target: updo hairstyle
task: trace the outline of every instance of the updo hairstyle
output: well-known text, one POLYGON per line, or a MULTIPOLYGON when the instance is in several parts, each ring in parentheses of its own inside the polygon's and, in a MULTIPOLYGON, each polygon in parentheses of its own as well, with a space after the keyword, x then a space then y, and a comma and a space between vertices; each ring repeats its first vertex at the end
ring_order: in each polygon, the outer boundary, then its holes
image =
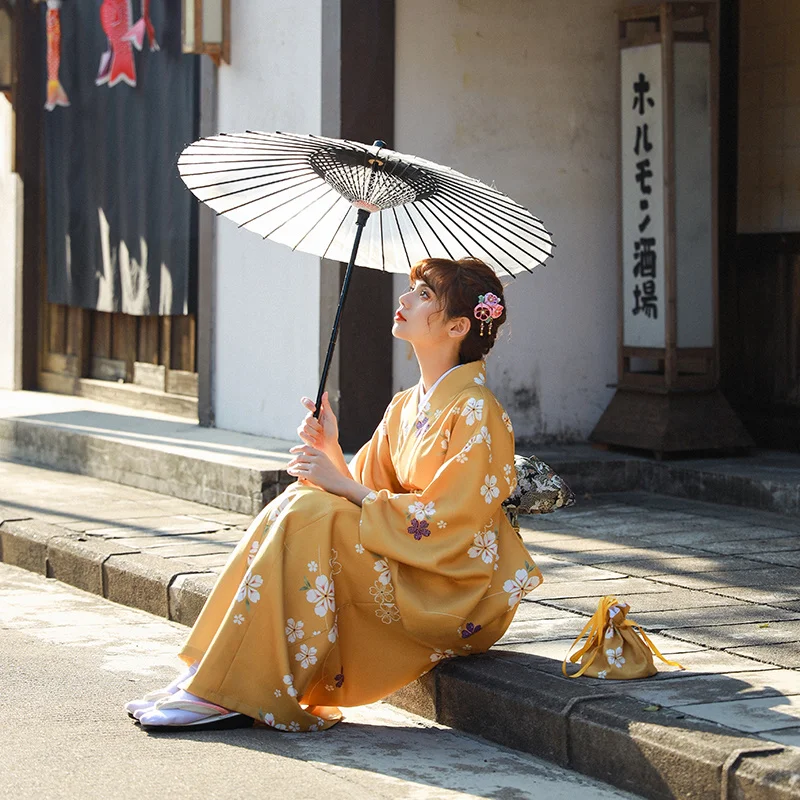
POLYGON ((418 280, 424 281, 434 291, 447 320, 464 316, 471 321, 470 330, 461 342, 458 362, 462 364, 480 360, 490 351, 495 341, 501 324, 506 320, 507 314, 505 308, 499 318, 492 320, 491 333, 488 332, 488 322, 484 328, 484 334, 480 335, 481 323, 473 314, 480 296, 491 292, 500 298, 500 303, 505 306, 503 287, 494 270, 482 261, 475 258, 465 258, 458 260, 432 258, 421 260, 412 267, 409 277, 412 285, 418 280))

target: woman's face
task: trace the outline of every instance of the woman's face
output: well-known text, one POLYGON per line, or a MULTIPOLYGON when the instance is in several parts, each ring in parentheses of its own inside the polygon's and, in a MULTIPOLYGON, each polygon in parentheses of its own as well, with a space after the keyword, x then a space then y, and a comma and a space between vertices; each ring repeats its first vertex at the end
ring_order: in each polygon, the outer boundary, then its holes
POLYGON ((432 343, 438 339, 447 337, 444 314, 440 313, 440 306, 439 301, 432 289, 423 280, 419 280, 399 297, 399 306, 395 313, 392 333, 395 337, 409 342, 413 344, 428 341, 432 343))

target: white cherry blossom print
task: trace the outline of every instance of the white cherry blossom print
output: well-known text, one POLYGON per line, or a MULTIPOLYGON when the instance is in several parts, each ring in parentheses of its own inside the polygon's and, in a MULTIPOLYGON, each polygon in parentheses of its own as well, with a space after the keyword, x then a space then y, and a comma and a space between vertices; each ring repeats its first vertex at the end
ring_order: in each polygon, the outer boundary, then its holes
POLYGON ((374 570, 380 573, 379 580, 382 584, 389 584, 391 581, 391 573, 387 561, 383 559, 374 561, 374 570))
POLYGON ((462 464, 468 462, 468 457, 466 453, 466 448, 458 453, 455 458, 456 462, 462 464))
POLYGON ((497 480, 496 476, 491 476, 487 474, 485 477, 485 482, 483 486, 481 486, 480 492, 487 504, 491 504, 493 500, 499 496, 499 490, 497 486, 497 480))
POLYGON ((435 663, 455 656, 455 652, 451 649, 447 649, 443 651, 438 648, 435 648, 433 653, 430 656, 430 660, 435 663))
POLYGON ((333 627, 328 631, 327 638, 331 643, 335 643, 338 637, 338 622, 334 622, 333 627))
POLYGON ((433 517, 435 513, 435 506, 434 502, 429 502, 426 504, 421 501, 416 501, 408 506, 408 512, 411 517, 417 519, 419 522, 433 517))
POLYGON ((484 404, 484 399, 469 398, 466 402, 461 414, 461 415, 466 417, 466 421, 467 425, 473 425, 477 419, 477 421, 483 420, 482 419, 484 404))
POLYGON ((282 691, 279 689, 275 689, 274 692, 275 697, 281 697, 282 695, 282 691))
POLYGON ((605 638, 608 639, 613 638, 615 634, 615 629, 613 625, 614 624, 609 623, 608 627, 606 629, 605 634, 605 638))
POLYGON ((304 625, 303 621, 299 620, 296 623, 293 618, 289 618, 286 623, 285 632, 289 643, 293 643, 298 640, 304 638, 304 633, 303 629, 304 625))
POLYGON ((513 579, 506 580, 503 586, 504 591, 509 594, 508 603, 509 607, 513 607, 519 603, 522 598, 539 585, 541 579, 536 575, 530 575, 526 569, 517 570, 513 579))
POLYGON ((438 528, 443 529, 447 527, 447 522, 443 520, 440 520, 437 524, 438 528))
POLYGON ((473 379, 476 384, 480 386, 484 386, 486 382, 486 377, 484 373, 480 373, 473 379))
POLYGON ((316 588, 309 589, 306 593, 306 599, 311 603, 315 605, 315 613, 317 616, 324 617, 328 611, 335 612, 336 608, 335 603, 335 591, 334 582, 324 575, 319 575, 316 579, 315 584, 316 588))
POLYGON ((607 676, 607 670, 603 670, 599 672, 598 671, 597 678, 601 679, 605 679, 607 676))
POLYGON ((236 601, 239 602, 245 600, 246 604, 253 603, 257 603, 260 599, 260 593, 258 589, 263 583, 262 577, 257 574, 250 574, 248 570, 241 583, 236 596, 236 601))
POLYGON ((621 668, 625 664, 625 659, 622 655, 623 650, 622 646, 615 648, 610 648, 606 650, 606 653, 608 664, 617 668, 621 668))
POLYGON ((235 624, 239 625, 243 624, 244 620, 244 616, 241 614, 236 614, 233 618, 234 625, 235 624))
POLYGON ((363 500, 362 503, 372 503, 378 500, 378 494, 374 491, 370 491, 367 495, 363 500))
POLYGON ((366 551, 362 544, 358 543, 355 544, 355 549, 357 553, 362 554, 366 551))
POLYGON ((491 436, 486 426, 483 426, 480 431, 479 436, 481 441, 491 447, 491 436))
POLYGON ((469 558, 480 558, 485 564, 492 564, 498 557, 498 545, 496 533, 492 531, 475 534, 473 546, 468 551, 469 558))
POLYGON ((319 569, 318 565, 316 561, 310 561, 307 565, 307 569, 312 573, 316 573, 319 569))
POLYGON ((317 648, 308 646, 304 644, 300 646, 300 652, 295 655, 295 659, 300 662, 300 664, 303 669, 308 669, 309 666, 317 663, 317 648))
POLYGON ((510 419, 507 413, 504 411, 502 414, 502 420, 506 427, 509 433, 513 433, 513 427, 510 419))
POLYGON ((290 721, 288 728, 289 731, 296 732, 300 731, 300 724, 295 721, 290 721))
POLYGON ((297 695, 297 691, 293 684, 293 677, 290 673, 286 675, 284 675, 283 680, 284 684, 288 687, 286 691, 289 696, 296 697, 297 695))
POLYGON ((259 550, 260 546, 260 542, 256 541, 252 541, 250 551, 247 560, 247 565, 250 566, 255 558, 259 550))

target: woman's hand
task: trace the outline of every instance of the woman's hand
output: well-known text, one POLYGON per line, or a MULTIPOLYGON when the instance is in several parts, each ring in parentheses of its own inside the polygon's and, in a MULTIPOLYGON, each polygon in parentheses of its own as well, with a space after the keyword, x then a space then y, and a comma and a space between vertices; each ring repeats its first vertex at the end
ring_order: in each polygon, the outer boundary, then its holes
POLYGON ((338 446, 338 421, 330 406, 327 391, 322 396, 322 405, 319 419, 314 418, 315 404, 313 400, 305 396, 301 398, 301 403, 309 411, 296 431, 303 442, 324 452, 328 452, 333 448, 338 446))
POLYGON ((287 466, 287 472, 303 483, 311 484, 323 490, 346 498, 359 505, 369 492, 367 488, 359 484, 350 477, 348 472, 346 477, 330 459, 327 454, 312 446, 305 444, 293 447, 290 451, 294 456, 287 466))
POLYGON ((301 398, 301 403, 309 411, 297 431, 298 435, 305 444, 326 454, 334 466, 341 475, 349 478, 350 474, 340 445, 338 441, 338 421, 330 406, 327 391, 322 396, 321 410, 319 419, 314 418, 315 402, 307 397, 301 398))

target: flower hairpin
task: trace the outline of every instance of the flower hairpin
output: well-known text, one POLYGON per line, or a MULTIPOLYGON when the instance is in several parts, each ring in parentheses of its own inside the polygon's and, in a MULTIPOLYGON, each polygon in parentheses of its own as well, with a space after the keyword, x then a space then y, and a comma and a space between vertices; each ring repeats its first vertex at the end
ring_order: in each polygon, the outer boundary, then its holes
POLYGON ((488 320, 488 331, 487 335, 491 336, 493 320, 499 318, 502 314, 504 310, 504 306, 500 302, 500 298, 491 292, 478 297, 478 302, 474 310, 474 316, 481 321, 480 335, 484 336, 484 325, 488 320))

